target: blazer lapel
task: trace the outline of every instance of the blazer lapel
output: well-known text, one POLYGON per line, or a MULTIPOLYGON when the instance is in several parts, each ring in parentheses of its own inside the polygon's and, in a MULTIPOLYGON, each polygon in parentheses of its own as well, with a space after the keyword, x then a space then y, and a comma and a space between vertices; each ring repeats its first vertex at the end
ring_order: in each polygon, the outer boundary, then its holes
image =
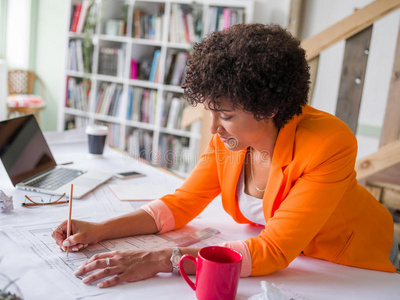
POLYGON ((243 164, 246 154, 246 149, 238 151, 229 151, 228 155, 225 156, 226 161, 222 177, 223 182, 222 184, 224 188, 222 188, 222 203, 225 210, 227 212, 239 223, 248 222, 246 218, 242 215, 238 206, 237 196, 236 193, 237 185, 242 168, 243 164), (236 201, 232 201, 233 198, 236 201))
POLYGON ((279 206, 283 200, 281 197, 286 185, 284 172, 286 167, 289 165, 293 158, 293 151, 295 134, 298 122, 300 117, 296 116, 280 130, 275 146, 273 155, 268 183, 263 198, 263 210, 266 221, 273 216, 275 211, 279 206))

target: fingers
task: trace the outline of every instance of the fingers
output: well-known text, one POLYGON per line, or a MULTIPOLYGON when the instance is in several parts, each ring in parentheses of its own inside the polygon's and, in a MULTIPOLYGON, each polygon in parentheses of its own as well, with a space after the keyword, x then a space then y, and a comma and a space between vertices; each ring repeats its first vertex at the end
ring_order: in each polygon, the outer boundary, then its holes
MULTIPOLYGON (((87 247, 89 245, 87 244, 78 244, 74 246, 70 246, 69 249, 71 251, 78 251, 87 247)), ((62 246, 64 245, 60 246, 60 249, 64 251, 66 251, 68 246, 62 246)))
MULTIPOLYGON (((85 284, 90 284, 94 282, 98 281, 111 276, 116 275, 120 273, 120 268, 116 267, 111 267, 99 271, 95 273, 83 278, 82 281, 85 284)), ((118 279, 117 280, 113 280, 114 285, 120 283, 122 283, 121 282, 118 276, 116 276, 112 278, 118 277, 118 279)), ((103 281, 96 285, 103 288, 105 284, 101 285, 99 284, 105 282, 103 281)), ((106 286, 110 286, 108 282, 106 286)), ((110 281, 111 279, 109 279, 105 281, 110 281)))
POLYGON ((97 287, 101 288, 105 288, 117 285, 122 283, 123 281, 120 276, 121 275, 118 275, 111 278, 112 279, 105 280, 97 284, 97 287))
POLYGON ((81 276, 90 272, 99 269, 103 269, 90 275, 83 278, 82 281, 85 284, 90 284, 108 277, 115 276, 111 278, 98 283, 97 285, 99 288, 103 288, 112 286, 117 285, 123 282, 119 274, 121 273, 122 269, 119 267, 113 264, 112 258, 109 257, 111 253, 106 253, 100 254, 94 256, 75 271, 74 276, 81 276))
POLYGON ((97 254, 93 256, 79 267, 75 272, 74 275, 77 276, 81 276, 86 274, 89 272, 99 269, 102 269, 113 266, 111 264, 112 259, 111 261, 112 254, 110 253, 104 253, 100 254, 97 254), (107 261, 109 262, 107 265, 107 261))
POLYGON ((66 237, 66 233, 65 235, 66 229, 63 228, 66 226, 63 226, 65 222, 64 222, 60 225, 53 231, 51 236, 55 239, 57 245, 61 245, 66 237))
POLYGON ((86 240, 86 233, 84 232, 74 232, 74 234, 73 234, 67 238, 62 242, 62 246, 65 247, 71 247, 69 248, 73 251, 77 251, 85 247, 87 247, 88 244, 86 240))
POLYGON ((103 288, 109 287, 126 282, 131 282, 141 280, 152 277, 160 271, 160 259, 155 252, 144 250, 126 250, 124 251, 116 251, 97 254, 93 256, 85 262, 75 271, 74 275, 78 277, 81 276, 85 276, 82 280, 83 283, 88 284, 97 284, 98 287, 103 288))

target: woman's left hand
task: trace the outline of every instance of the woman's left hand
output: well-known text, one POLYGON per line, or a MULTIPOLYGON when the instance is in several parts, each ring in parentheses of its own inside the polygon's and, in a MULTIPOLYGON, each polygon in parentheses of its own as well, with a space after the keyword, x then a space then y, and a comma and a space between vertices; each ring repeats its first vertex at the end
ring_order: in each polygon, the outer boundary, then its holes
POLYGON ((136 250, 116 251, 98 254, 95 255, 80 266, 74 274, 76 276, 85 276, 82 281, 83 283, 88 284, 95 282, 99 280, 104 280, 97 284, 98 287, 103 288, 114 286, 126 282, 130 282, 137 281, 152 277, 160 272, 171 272, 172 266, 169 259, 172 253, 172 249, 162 249, 160 250, 136 250), (85 274, 96 270, 100 270, 92 274, 86 276, 85 274), (112 277, 105 280, 106 277, 112 277))

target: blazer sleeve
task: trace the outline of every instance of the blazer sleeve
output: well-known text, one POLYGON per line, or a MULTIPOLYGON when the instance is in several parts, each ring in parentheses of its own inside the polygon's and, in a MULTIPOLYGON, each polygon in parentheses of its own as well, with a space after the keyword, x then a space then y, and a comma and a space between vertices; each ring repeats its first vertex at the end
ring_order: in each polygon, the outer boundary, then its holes
POLYGON ((295 182, 272 217, 267 222, 265 228, 259 236, 245 240, 250 250, 252 265, 251 276, 265 275, 287 267, 294 258, 300 254, 325 224, 339 203, 355 174, 354 168, 357 149, 357 142, 352 132, 341 131, 325 139, 313 152, 313 157, 305 168, 303 173, 295 182))
POLYGON ((213 199, 220 194, 220 183, 218 175, 215 144, 214 144, 216 136, 212 137, 206 150, 200 157, 196 166, 188 177, 180 187, 173 193, 160 198, 168 207, 171 211, 173 215, 175 223, 175 230, 184 226, 202 212, 213 199))

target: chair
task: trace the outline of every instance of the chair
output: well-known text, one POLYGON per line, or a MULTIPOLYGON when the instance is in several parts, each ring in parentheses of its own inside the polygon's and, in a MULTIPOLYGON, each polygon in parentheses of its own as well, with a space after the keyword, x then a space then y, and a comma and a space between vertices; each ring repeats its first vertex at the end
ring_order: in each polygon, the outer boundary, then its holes
POLYGON ((23 70, 13 70, 8 72, 8 85, 9 95, 7 99, 7 105, 8 113, 7 118, 10 118, 13 114, 20 115, 29 114, 33 114, 39 123, 39 111, 45 107, 45 88, 43 83, 41 79, 34 73, 29 71, 23 70), (35 81, 37 81, 40 85, 41 91, 41 95, 34 95, 33 92, 35 81))

